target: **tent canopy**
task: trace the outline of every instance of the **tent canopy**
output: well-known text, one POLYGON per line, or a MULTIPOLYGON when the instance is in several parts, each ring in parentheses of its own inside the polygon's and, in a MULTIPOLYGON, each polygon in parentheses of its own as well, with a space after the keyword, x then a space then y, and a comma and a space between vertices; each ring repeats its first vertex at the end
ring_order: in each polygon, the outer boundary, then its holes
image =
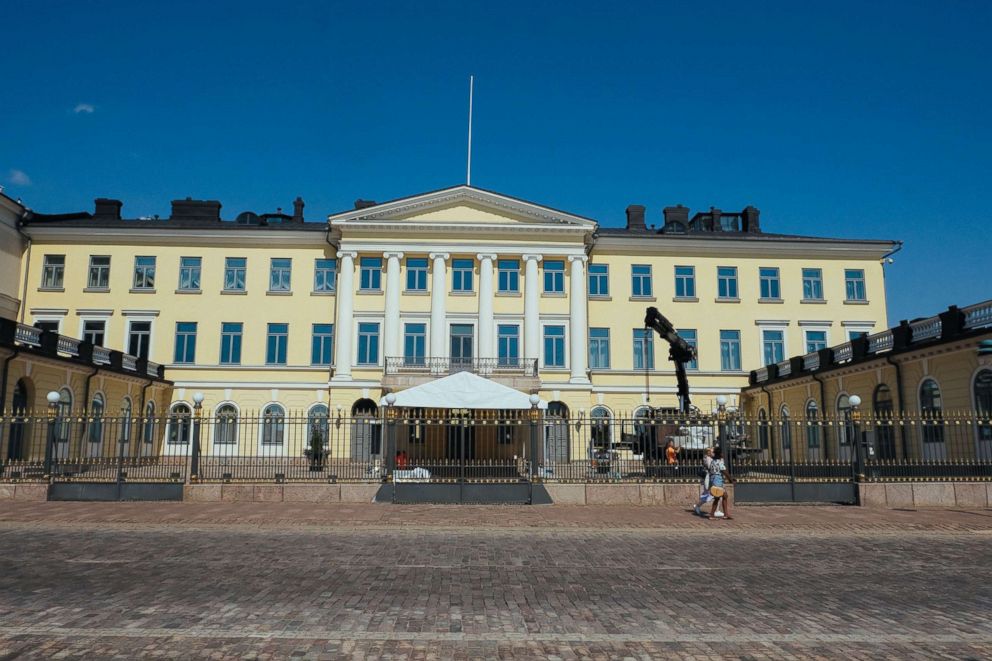
MULTIPOLYGON (((531 409, 530 395, 468 372, 459 372, 454 374, 397 392, 394 406, 412 408, 518 409, 531 409)), ((538 408, 547 409, 547 402, 540 400, 538 408)), ((386 400, 382 397, 380 404, 386 405, 386 400)))

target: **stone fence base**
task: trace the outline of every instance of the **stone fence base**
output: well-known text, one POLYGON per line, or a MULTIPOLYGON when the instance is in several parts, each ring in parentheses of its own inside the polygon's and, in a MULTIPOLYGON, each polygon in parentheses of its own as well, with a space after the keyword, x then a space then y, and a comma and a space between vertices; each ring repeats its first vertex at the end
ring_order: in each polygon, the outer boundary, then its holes
POLYGON ((49 485, 45 483, 10 483, 6 484, 0 484, 0 501, 7 500, 36 501, 46 501, 48 497, 48 491, 49 485))
POLYGON ((986 508, 992 501, 992 482, 915 482, 911 483, 871 483, 859 485, 861 505, 865 507, 882 508, 923 508, 927 507, 944 508, 986 508))
MULTIPOLYGON (((545 483, 544 485, 554 504, 567 505, 610 505, 679 506, 687 508, 696 503, 699 496, 699 484, 693 484, 565 484, 545 483)), ((733 487, 730 485, 731 499, 733 495, 733 487)))
POLYGON ((367 503, 372 502, 380 486, 379 484, 191 484, 184 487, 184 500, 191 502, 336 502, 367 503))

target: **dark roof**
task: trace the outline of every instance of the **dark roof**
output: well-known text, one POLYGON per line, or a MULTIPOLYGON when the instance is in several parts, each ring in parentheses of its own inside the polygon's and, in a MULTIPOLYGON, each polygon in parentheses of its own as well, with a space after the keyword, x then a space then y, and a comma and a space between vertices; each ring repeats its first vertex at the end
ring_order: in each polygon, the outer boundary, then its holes
POLYGON ((837 238, 769 233, 764 232, 760 233, 725 231, 691 231, 683 233, 663 233, 655 229, 637 230, 622 228, 608 228, 600 227, 598 231, 599 236, 634 237, 641 239, 668 239, 681 240, 701 238, 719 240, 778 241, 803 241, 816 242, 829 241, 862 244, 866 243, 889 244, 900 244, 898 240, 837 238))
POLYGON ((233 221, 227 221, 188 219, 125 219, 95 218, 90 212, 83 212, 64 214, 40 214, 31 212, 25 220, 23 225, 41 225, 50 224, 68 228, 160 229, 195 230, 200 229, 217 230, 234 230, 250 228, 261 231, 271 230, 316 231, 325 231, 327 227, 326 221, 297 223, 289 222, 281 222, 269 224, 240 224, 233 221))

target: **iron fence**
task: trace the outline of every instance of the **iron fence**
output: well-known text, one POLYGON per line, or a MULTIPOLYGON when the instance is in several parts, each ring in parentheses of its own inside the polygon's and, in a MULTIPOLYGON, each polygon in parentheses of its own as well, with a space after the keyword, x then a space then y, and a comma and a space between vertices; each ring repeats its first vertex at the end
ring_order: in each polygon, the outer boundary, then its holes
POLYGON ((706 447, 722 447, 729 469, 743 483, 947 480, 992 480, 992 416, 978 412, 860 415, 802 418, 704 414, 684 415, 655 410, 626 415, 558 416, 542 411, 485 411, 438 409, 383 409, 380 415, 337 416, 296 411, 274 416, 226 407, 220 411, 149 418, 61 412, 57 415, 0 415, 0 481, 87 482, 447 482, 646 482, 695 483, 706 447))

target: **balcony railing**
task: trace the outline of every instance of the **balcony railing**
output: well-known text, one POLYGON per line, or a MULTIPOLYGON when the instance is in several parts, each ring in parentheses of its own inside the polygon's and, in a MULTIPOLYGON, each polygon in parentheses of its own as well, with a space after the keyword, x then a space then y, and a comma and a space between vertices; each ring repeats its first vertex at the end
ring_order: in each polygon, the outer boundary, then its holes
POLYGON ((483 376, 500 375, 537 376, 537 359, 511 358, 461 358, 439 357, 386 357, 385 374, 390 375, 410 374, 419 375, 427 374, 441 376, 467 371, 483 376))

